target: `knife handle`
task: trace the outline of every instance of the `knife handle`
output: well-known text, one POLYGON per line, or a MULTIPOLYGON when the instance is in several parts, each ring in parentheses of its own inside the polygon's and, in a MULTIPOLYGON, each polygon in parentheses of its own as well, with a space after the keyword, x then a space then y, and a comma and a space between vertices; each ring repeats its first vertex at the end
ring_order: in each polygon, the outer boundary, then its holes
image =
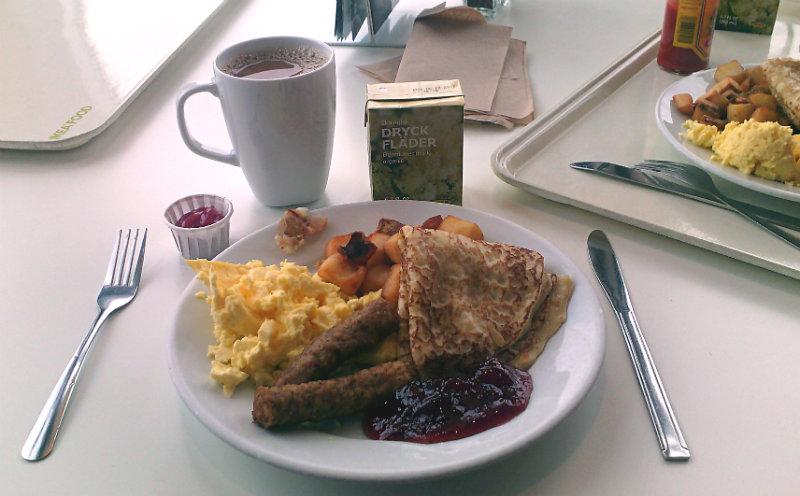
POLYGON ((691 456, 663 387, 662 383, 635 315, 632 311, 623 312, 615 310, 636 374, 640 386, 665 459, 670 460, 688 460, 691 456))

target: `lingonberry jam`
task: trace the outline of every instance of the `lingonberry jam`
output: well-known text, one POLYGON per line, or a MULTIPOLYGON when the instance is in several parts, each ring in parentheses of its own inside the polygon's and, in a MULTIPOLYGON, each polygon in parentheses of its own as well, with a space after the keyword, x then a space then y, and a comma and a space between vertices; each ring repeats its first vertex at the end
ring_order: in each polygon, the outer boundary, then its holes
POLYGON ((206 207, 200 207, 183 214, 176 223, 177 227, 187 228, 196 228, 205 227, 214 223, 222 219, 225 216, 217 210, 214 206, 208 206, 206 207))
POLYGON ((532 389, 531 376, 526 372, 501 363, 495 357, 488 357, 477 369, 471 377, 453 378, 438 378, 412 381, 396 391, 395 396, 368 410, 363 421, 364 432, 371 439, 407 441, 427 444, 463 438, 507 422, 525 409, 529 401, 532 389))

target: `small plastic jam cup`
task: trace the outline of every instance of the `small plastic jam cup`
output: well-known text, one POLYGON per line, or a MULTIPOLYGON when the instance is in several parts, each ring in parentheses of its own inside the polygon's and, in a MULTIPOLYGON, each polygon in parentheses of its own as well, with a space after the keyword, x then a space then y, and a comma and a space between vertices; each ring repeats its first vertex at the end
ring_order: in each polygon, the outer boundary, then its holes
POLYGON ((171 231, 177 247, 184 259, 212 259, 229 245, 229 229, 233 208, 231 202, 226 198, 209 194, 196 194, 179 199, 170 205, 164 212, 164 219, 171 231), (182 218, 186 221, 186 215, 193 212, 193 223, 187 225, 199 225, 199 227, 179 227, 182 218), (207 225, 197 224, 198 220, 207 218, 216 219, 215 212, 221 213, 221 218, 207 225))

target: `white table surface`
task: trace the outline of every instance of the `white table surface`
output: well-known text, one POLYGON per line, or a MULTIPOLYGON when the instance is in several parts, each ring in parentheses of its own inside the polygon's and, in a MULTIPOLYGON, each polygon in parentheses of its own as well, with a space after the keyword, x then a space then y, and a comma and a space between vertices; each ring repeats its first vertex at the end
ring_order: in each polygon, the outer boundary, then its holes
MULTIPOLYGON (((604 229, 619 255, 641 323, 692 452, 688 464, 663 461, 616 322, 604 297, 608 354, 598 382, 578 409, 544 439, 496 463, 455 477, 416 484, 368 484, 314 478, 269 466, 233 449, 203 427, 182 404, 166 373, 167 339, 175 301, 194 275, 181 260, 161 216, 164 209, 176 197, 208 191, 230 197, 235 207, 231 230, 232 242, 280 218, 282 211, 257 204, 238 169, 195 156, 183 145, 177 130, 174 104, 177 91, 186 82, 209 80, 214 53, 236 41, 271 34, 307 34, 315 15, 293 2, 230 2, 104 133, 80 148, 66 152, 0 151, 2 223, 0 294, 2 338, 0 445, 0 495, 223 494, 609 494, 797 494, 800 489, 800 359, 800 282, 584 211, 538 198, 503 183, 490 172, 490 154, 516 131, 469 124, 465 130, 465 205, 499 215, 539 233, 560 248, 595 283, 586 254, 586 237, 592 229, 604 229), (108 321, 85 369, 53 453, 40 463, 29 463, 20 458, 20 449, 52 386, 95 315, 94 303, 116 228, 150 227, 142 287, 134 302, 108 321)), ((514 36, 527 41, 535 104, 542 114, 661 23, 664 1, 514 0, 496 22, 515 24, 514 36)), ((398 55, 398 49, 337 47, 338 111, 333 163, 326 196, 312 207, 369 200, 363 105, 365 84, 373 82, 354 66, 398 55)), ((187 116, 198 137, 224 144, 227 139, 216 102, 199 98, 187 116)), ((743 35, 724 38, 747 44, 754 37, 743 35)))

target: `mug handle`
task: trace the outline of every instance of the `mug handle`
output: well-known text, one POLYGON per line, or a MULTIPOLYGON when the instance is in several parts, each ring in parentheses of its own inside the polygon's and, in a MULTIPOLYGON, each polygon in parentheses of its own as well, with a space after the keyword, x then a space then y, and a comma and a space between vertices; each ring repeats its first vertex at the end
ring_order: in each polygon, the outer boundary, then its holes
POLYGON ((189 149, 199 155, 204 157, 237 166, 239 166, 239 161, 234 149, 227 153, 215 148, 204 145, 191 136, 186 125, 184 106, 189 97, 195 93, 204 92, 208 92, 219 99, 218 89, 215 82, 201 84, 199 83, 190 83, 181 88, 177 101, 177 117, 179 130, 184 142, 189 149))

